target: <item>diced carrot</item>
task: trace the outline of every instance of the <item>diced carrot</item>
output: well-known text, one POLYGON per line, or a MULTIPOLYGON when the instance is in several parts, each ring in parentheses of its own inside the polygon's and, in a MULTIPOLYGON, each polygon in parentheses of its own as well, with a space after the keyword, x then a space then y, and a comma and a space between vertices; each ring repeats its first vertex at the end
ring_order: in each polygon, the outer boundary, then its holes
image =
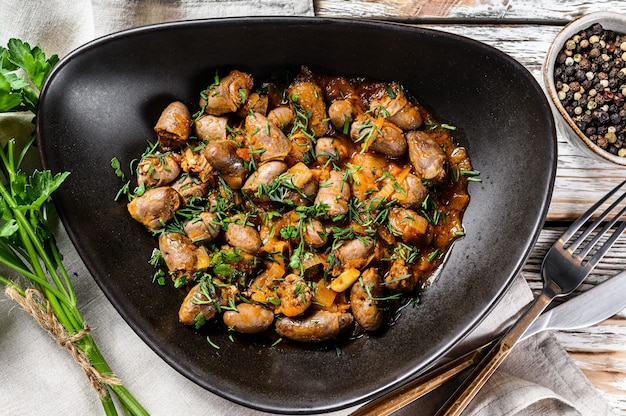
POLYGON ((242 159, 247 162, 251 161, 250 160, 250 153, 248 148, 246 147, 241 147, 243 148, 239 148, 236 150, 236 154, 242 159))

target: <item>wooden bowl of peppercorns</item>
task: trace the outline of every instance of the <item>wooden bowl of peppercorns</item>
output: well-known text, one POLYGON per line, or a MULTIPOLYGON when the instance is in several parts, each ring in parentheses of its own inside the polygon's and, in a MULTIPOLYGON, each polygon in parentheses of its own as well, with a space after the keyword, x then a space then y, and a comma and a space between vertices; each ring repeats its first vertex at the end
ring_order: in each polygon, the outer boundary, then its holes
POLYGON ((626 16, 608 12, 597 12, 582 17, 570 23, 559 32, 548 51, 543 69, 544 82, 557 120, 557 126, 570 143, 586 154, 601 160, 626 166, 626 16))

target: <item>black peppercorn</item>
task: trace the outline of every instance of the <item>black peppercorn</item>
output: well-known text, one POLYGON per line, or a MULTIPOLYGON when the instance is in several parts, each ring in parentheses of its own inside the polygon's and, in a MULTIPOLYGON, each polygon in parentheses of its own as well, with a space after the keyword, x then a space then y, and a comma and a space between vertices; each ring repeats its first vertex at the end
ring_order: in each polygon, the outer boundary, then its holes
POLYGON ((603 126, 608 123, 610 118, 607 112, 601 110, 599 111, 595 111, 592 115, 593 117, 600 126, 603 126))
POLYGON ((617 113, 612 113, 610 117, 610 122, 613 124, 618 124, 621 122, 621 118, 619 114, 617 113))
POLYGON ((590 29, 592 35, 593 34, 598 35, 603 33, 604 31, 602 26, 600 23, 596 23, 592 25, 590 29))
POLYGON ((584 71, 588 71, 589 70, 591 66, 591 62, 586 58, 582 58, 578 65, 580 70, 584 71))
POLYGON ((599 45, 596 44, 590 51, 588 56, 594 60, 600 56, 601 55, 601 51, 600 50, 599 45))

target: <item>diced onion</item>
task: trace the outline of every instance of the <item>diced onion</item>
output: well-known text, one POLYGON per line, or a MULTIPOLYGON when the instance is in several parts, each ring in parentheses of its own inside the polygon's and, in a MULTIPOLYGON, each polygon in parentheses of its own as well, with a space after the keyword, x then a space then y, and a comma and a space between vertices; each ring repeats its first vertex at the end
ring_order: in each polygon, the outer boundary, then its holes
POLYGON ((383 202, 389 198, 393 194, 394 190, 394 184, 396 183, 401 184, 405 180, 409 173, 412 167, 405 167, 400 173, 397 177, 393 180, 388 181, 383 187, 372 199, 374 202, 375 206, 383 202))
POLYGON ((197 270, 201 270, 205 269, 209 267, 211 262, 211 257, 208 251, 205 246, 200 246, 196 251, 196 262, 195 267, 197 270))
POLYGON ((313 301, 321 305, 326 308, 329 308, 334 302, 337 292, 329 288, 325 285, 324 279, 321 279, 317 284, 315 291, 315 295, 313 297, 313 301))
POLYGON ((309 252, 304 255, 302 260, 301 263, 304 270, 306 270, 319 264, 325 263, 324 262, 324 257, 316 253, 309 252))
POLYGON ((313 175, 310 169, 302 162, 299 162, 293 166, 289 169, 289 173, 292 174, 291 180, 294 186, 301 188, 308 182, 310 181, 313 175))

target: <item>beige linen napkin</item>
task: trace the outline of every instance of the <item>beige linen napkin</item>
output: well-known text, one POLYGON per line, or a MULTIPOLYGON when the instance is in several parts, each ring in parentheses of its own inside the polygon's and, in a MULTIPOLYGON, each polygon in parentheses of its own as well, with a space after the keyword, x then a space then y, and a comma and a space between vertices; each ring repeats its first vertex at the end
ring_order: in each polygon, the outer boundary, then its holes
MULTIPOLYGON (((0 0, 0 44, 5 46, 9 38, 16 37, 33 44, 39 43, 47 54, 57 53, 62 56, 89 40, 125 28, 165 21, 241 15, 313 15, 313 4, 307 0, 133 0, 75 0, 69 3, 63 0, 24 1, 20 0, 0 0)), ((56 222, 56 234, 67 268, 74 283, 80 308, 108 362, 127 387, 153 415, 187 414, 261 416, 265 414, 230 402, 199 387, 175 371, 146 346, 119 315, 99 289, 79 258, 61 224, 56 222)), ((0 300, 0 413, 8 415, 102 415, 101 405, 78 365, 28 315, 2 294, 0 300)), ((465 414, 478 415, 612 415, 605 401, 573 363, 550 334, 530 338, 514 352, 475 400, 465 414)), ((474 345, 501 331, 533 297, 524 279, 520 276, 495 310, 462 345, 474 345)), ((431 415, 455 386, 451 384, 432 393, 397 414, 405 415, 431 415)), ((15 114, 0 117, 0 142, 11 137, 22 138, 30 133, 29 116, 15 114)), ((329 415, 347 415, 355 408, 334 412, 329 415)), ((28 162, 38 166, 36 155, 28 162)))

